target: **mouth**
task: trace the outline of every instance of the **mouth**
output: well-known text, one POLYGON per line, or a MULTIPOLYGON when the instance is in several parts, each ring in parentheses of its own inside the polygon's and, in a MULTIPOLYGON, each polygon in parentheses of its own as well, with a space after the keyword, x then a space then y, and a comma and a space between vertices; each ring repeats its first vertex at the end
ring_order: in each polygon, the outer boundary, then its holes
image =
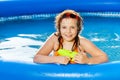
POLYGON ((65 36, 70 38, 71 37, 73 36, 71 35, 65 35, 65 36))

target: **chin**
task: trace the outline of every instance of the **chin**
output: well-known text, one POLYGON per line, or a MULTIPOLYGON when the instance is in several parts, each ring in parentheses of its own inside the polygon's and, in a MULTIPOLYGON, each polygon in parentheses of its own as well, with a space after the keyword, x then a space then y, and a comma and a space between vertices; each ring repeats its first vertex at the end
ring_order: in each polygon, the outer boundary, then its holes
POLYGON ((66 39, 66 41, 70 42, 74 40, 75 39, 66 39))

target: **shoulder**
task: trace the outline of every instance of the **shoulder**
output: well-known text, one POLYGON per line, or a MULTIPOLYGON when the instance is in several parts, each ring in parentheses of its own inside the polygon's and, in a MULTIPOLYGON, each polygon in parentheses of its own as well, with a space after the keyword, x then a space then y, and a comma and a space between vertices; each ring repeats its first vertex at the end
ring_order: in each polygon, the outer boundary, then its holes
POLYGON ((48 37, 48 40, 52 40, 53 41, 58 39, 58 35, 55 33, 57 32, 53 33, 48 37))
POLYGON ((57 32, 53 33, 49 36, 45 42, 46 43, 51 45, 55 45, 58 41, 58 35, 57 37, 56 33, 57 32))
POLYGON ((85 42, 90 42, 88 39, 82 36, 79 36, 79 39, 81 44, 85 42))
POLYGON ((94 45, 91 41, 86 38, 82 36, 79 36, 80 44, 83 48, 93 46, 94 45))
POLYGON ((53 33, 50 37, 49 41, 52 45, 53 43, 54 49, 55 50, 57 50, 59 48, 59 44, 58 39, 59 35, 58 32, 53 33))
POLYGON ((83 37, 80 37, 80 44, 84 50, 88 53, 93 54, 97 54, 94 52, 96 52, 100 53, 101 51, 100 50, 94 43, 87 39, 83 37))
POLYGON ((56 45, 57 40, 57 36, 56 35, 55 36, 53 32, 46 40, 43 45, 42 44, 43 49, 47 49, 46 48, 51 50, 52 48, 53 50, 55 43, 56 45))

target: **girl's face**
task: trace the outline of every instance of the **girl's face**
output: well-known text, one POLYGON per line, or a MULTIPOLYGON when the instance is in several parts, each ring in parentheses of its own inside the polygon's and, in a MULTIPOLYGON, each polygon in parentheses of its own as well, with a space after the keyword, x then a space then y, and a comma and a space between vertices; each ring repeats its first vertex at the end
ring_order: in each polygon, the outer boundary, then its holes
POLYGON ((61 35, 64 41, 69 41, 67 42, 73 41, 77 34, 77 20, 72 18, 66 18, 62 19, 62 20, 60 24, 60 29, 61 35))

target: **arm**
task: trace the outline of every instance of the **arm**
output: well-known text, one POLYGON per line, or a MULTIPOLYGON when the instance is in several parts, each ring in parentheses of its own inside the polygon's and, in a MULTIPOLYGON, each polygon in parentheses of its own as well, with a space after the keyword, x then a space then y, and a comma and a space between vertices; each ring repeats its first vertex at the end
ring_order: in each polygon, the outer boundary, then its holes
POLYGON ((93 64, 97 64, 101 63, 106 62, 108 61, 108 57, 107 57, 106 53, 105 53, 94 45, 93 43, 88 40, 84 38, 80 38, 80 43, 85 52, 91 55, 93 57, 88 58, 85 53, 80 54, 76 55, 76 58, 75 58, 77 62, 78 63, 82 63, 93 64))
POLYGON ((36 63, 54 63, 67 64, 69 62, 69 58, 61 56, 49 56, 50 52, 54 49, 54 45, 57 39, 58 38, 54 35, 51 35, 46 41, 44 45, 42 46, 34 57, 33 61, 36 63))
POLYGON ((49 57, 50 52, 53 50, 54 44, 54 40, 55 36, 52 34, 46 41, 44 45, 42 46, 34 57, 34 62, 37 63, 55 63, 55 60, 54 62, 55 59, 52 59, 56 57, 49 57))

